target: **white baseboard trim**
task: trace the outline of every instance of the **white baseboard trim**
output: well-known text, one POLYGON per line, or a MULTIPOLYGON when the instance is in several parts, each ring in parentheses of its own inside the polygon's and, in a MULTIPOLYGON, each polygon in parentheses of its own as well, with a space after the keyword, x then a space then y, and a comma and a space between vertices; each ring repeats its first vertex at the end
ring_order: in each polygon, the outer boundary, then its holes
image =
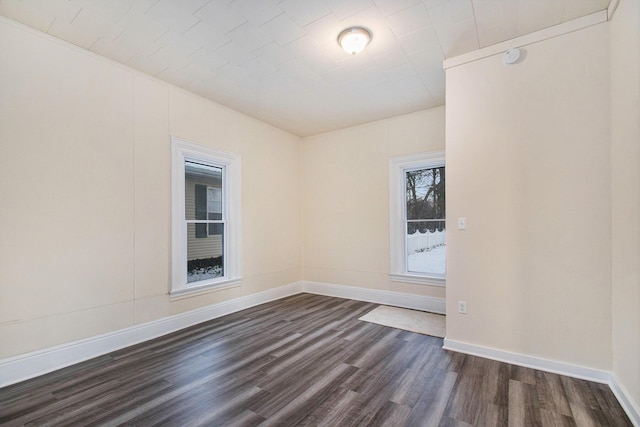
POLYGON ((133 345, 191 326, 264 303, 297 294, 302 292, 303 286, 302 282, 297 282, 258 293, 237 298, 195 310, 164 318, 101 335, 56 346, 42 350, 36 351, 5 359, 0 360, 0 388, 9 385, 32 378, 126 347, 133 345))
POLYGON ((615 396, 634 425, 640 427, 640 411, 637 405, 630 399, 627 391, 619 382, 615 374, 609 371, 599 370, 541 358, 519 354, 444 338, 443 349, 458 352, 507 363, 562 375, 586 380, 599 383, 608 384, 615 396))
POLYGON ((619 381, 616 375, 612 372, 609 385, 615 396, 635 427, 640 427, 640 405, 629 398, 630 395, 626 389, 619 381))
POLYGON ((610 377, 610 373, 606 371, 583 367, 561 362, 500 350, 452 340, 445 338, 443 348, 449 350, 472 355, 525 367, 591 381, 601 383, 609 383, 610 377))
POLYGON ((444 298, 439 298, 381 290, 316 282, 303 281, 303 291, 309 293, 343 298, 413 309, 442 314, 446 313, 446 302, 444 298))

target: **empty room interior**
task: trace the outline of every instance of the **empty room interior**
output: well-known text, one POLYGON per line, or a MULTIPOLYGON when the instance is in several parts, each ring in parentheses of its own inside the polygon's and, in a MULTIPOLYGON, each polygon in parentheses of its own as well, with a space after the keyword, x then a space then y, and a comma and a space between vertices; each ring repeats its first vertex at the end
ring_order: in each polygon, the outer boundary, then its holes
POLYGON ((193 425, 640 426, 640 0, 0 0, 0 425, 193 425))

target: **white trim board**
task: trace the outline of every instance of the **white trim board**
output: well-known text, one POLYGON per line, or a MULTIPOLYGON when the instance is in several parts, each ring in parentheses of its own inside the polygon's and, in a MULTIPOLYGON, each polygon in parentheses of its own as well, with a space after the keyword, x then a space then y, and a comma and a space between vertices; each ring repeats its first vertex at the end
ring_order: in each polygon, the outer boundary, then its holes
POLYGON ((608 16, 607 9, 594 13, 525 35, 476 50, 446 59, 443 65, 445 70, 450 68, 498 54, 500 54, 511 48, 519 48, 569 33, 602 23, 607 22, 608 16))
POLYGON ((611 378, 609 382, 609 385, 616 398, 629 417, 634 426, 640 427, 640 405, 632 401, 629 397, 630 395, 624 386, 619 381, 615 373, 611 373, 611 378))
POLYGON ((0 388, 9 385, 32 378, 91 359, 95 357, 168 334, 172 332, 242 310, 271 301, 294 295, 302 292, 302 282, 297 282, 258 293, 237 298, 195 310, 164 318, 112 332, 5 359, 0 361, 0 388))
POLYGON ((444 338, 443 349, 471 355, 502 362, 576 378, 609 385, 616 398, 634 425, 640 427, 640 411, 630 398, 624 387, 620 384, 614 373, 607 371, 589 368, 532 356, 524 355, 482 346, 467 343, 444 338))
POLYGON ((617 8, 619 5, 620 0, 611 0, 607 9, 607 16, 609 21, 611 20, 617 9, 617 8))
POLYGON ((303 281, 303 291, 309 293, 357 300, 418 310, 431 312, 441 314, 445 314, 446 310, 446 302, 444 298, 438 298, 397 292, 332 284, 307 281, 303 281))
POLYGON ((507 363, 529 368, 535 369, 600 383, 608 383, 610 378, 610 373, 606 371, 583 367, 536 357, 524 355, 496 349, 452 340, 445 338, 443 348, 449 350, 507 363))

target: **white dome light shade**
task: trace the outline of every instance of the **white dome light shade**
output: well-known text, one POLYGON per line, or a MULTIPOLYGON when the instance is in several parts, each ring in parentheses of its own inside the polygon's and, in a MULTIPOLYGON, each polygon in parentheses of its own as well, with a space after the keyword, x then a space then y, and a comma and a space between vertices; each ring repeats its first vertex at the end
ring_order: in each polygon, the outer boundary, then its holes
POLYGON ((362 51, 371 40, 371 33, 366 29, 362 27, 352 27, 346 29, 339 34, 338 38, 338 42, 347 53, 354 55, 362 51))

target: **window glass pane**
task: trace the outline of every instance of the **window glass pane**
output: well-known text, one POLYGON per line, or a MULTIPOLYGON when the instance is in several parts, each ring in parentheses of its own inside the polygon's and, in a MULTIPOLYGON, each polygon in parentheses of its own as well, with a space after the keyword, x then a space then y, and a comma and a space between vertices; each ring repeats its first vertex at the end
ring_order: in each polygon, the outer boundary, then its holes
POLYGON ((207 187, 207 219, 212 220, 222 220, 222 189, 214 187, 207 187))
POLYGON ((224 224, 222 223, 209 223, 208 226, 208 232, 209 236, 219 235, 222 236, 223 234, 223 230, 224 224))
POLYGON ((405 172, 406 198, 406 211, 407 219, 411 220, 420 219, 445 219, 445 166, 441 167, 415 170, 405 172))
POLYGON ((201 164, 189 161, 185 161, 185 216, 187 220, 222 220, 222 168, 208 165, 201 164))
POLYGON ((197 224, 191 223, 187 225, 187 283, 211 279, 224 276, 223 250, 224 246, 224 224, 197 224), (197 232, 198 227, 203 227, 204 231, 204 236, 200 238, 197 232), (214 232, 214 234, 207 234, 207 226, 209 226, 209 233, 214 232))
POLYGON ((446 238, 445 221, 416 221, 414 222, 407 222, 406 238, 407 256, 407 272, 420 273, 445 274, 445 260, 446 238))

